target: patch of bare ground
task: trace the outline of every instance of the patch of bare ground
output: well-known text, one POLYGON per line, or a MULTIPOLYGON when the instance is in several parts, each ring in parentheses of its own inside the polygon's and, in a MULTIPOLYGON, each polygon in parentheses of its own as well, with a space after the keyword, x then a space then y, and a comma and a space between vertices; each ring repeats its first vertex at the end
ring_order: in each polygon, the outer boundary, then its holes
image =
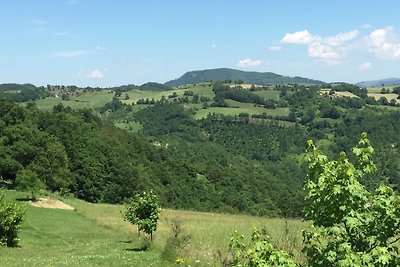
POLYGON ((73 210, 75 209, 71 206, 61 201, 56 199, 43 198, 39 198, 35 201, 29 201, 28 203, 33 206, 36 207, 44 208, 61 209, 69 210, 73 210))

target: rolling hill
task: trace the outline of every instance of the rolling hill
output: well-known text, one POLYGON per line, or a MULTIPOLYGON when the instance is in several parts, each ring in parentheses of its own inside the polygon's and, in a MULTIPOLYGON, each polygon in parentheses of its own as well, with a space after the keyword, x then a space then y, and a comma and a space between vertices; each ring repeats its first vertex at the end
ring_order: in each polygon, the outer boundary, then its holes
POLYGON ((356 83, 354 84, 361 87, 370 87, 383 86, 396 85, 400 85, 400 78, 387 78, 385 79, 376 80, 368 81, 364 81, 356 83))
POLYGON ((240 80, 245 83, 258 84, 264 85, 265 84, 275 84, 290 83, 313 84, 322 84, 325 82, 299 77, 292 77, 279 75, 271 72, 249 72, 238 70, 226 68, 220 68, 216 69, 212 69, 192 71, 186 73, 178 79, 172 80, 165 83, 166 86, 173 87, 179 86, 187 84, 199 83, 208 81, 229 80, 235 81, 240 80))

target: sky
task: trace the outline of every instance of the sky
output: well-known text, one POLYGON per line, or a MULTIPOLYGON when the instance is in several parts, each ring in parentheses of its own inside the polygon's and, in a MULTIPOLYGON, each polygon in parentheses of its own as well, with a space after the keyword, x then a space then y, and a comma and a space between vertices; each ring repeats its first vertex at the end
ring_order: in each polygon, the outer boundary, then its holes
POLYGON ((0 83, 31 83, 37 85, 67 85, 108 87, 126 84, 140 84, 151 81, 162 83, 179 77, 187 71, 225 67, 249 71, 272 72, 283 75, 305 77, 330 82, 354 82, 400 76, 400 1, 348 0, 297 0, 149 0, 0 0, 0 83))

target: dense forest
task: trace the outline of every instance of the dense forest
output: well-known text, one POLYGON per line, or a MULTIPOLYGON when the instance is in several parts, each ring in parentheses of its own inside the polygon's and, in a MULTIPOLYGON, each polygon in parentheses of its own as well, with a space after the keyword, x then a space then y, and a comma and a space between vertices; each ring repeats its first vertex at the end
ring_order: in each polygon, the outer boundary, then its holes
MULTIPOLYGON (((43 188, 63 194, 72 194, 87 201, 117 203, 123 202, 137 192, 152 189, 159 195, 162 207, 234 213, 238 212, 266 216, 300 217, 304 205, 302 185, 306 176, 303 157, 307 140, 311 138, 325 154, 333 155, 354 145, 361 132, 368 132, 370 140, 376 149, 376 161, 380 172, 361 181, 371 189, 383 181, 400 191, 400 165, 398 147, 400 126, 400 111, 383 109, 379 101, 372 101, 363 88, 344 84, 329 86, 330 94, 320 94, 320 86, 275 85, 273 89, 279 92, 279 100, 269 100, 256 95, 254 91, 225 85, 217 82, 213 85, 214 99, 203 99, 205 104, 216 105, 230 100, 264 106, 266 110, 287 106, 290 111, 288 116, 276 116, 257 114, 224 115, 211 113, 202 119, 195 119, 196 109, 188 108, 185 103, 199 103, 200 96, 189 92, 181 97, 174 96, 141 104, 140 110, 121 102, 121 92, 132 90, 129 86, 116 88, 113 100, 97 110, 81 109, 74 110, 61 104, 55 105, 51 111, 42 111, 30 102, 24 107, 15 103, 20 101, 8 98, 0 101, 0 182, 4 187, 15 188, 27 173, 40 177, 43 188), (141 127, 136 134, 117 128, 112 124, 121 118, 125 121, 139 123, 141 127), (358 98, 342 97, 333 97, 335 92, 351 91, 358 98)), ((158 84, 151 83, 143 85, 154 91, 170 89, 158 84)), ((39 97, 43 97, 55 88, 41 89, 39 97)))

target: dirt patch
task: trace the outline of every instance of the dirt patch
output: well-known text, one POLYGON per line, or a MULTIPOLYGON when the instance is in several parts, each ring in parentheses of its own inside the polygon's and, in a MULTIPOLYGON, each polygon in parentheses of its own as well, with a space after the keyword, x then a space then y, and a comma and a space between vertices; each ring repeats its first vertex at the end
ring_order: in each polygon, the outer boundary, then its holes
POLYGON ((36 207, 44 208, 61 209, 69 210, 73 210, 75 209, 71 206, 62 202, 62 201, 54 199, 43 198, 39 198, 35 201, 29 201, 28 203, 33 206, 36 207))

